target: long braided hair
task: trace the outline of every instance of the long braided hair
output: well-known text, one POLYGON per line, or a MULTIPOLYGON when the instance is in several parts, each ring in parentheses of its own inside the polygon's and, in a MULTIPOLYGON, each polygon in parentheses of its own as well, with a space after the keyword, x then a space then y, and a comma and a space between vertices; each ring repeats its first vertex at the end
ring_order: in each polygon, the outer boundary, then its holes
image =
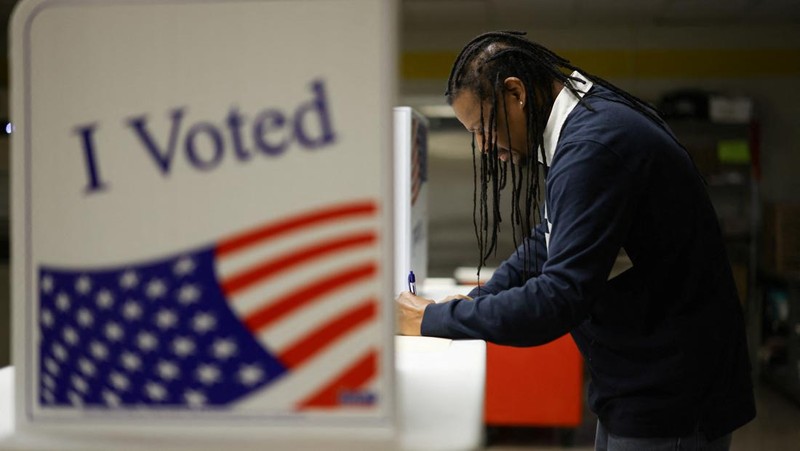
POLYGON ((482 141, 481 148, 477 150, 474 132, 472 143, 474 184, 473 199, 473 223, 479 250, 478 278, 481 269, 496 250, 498 233, 501 222, 500 206, 501 194, 507 184, 509 168, 511 181, 511 224, 515 249, 523 242, 524 279, 531 278, 538 263, 528 241, 535 225, 540 222, 541 178, 537 157, 546 169, 548 163, 543 134, 555 97, 553 90, 554 83, 559 82, 583 102, 580 85, 582 81, 569 75, 576 70, 589 80, 619 95, 626 103, 658 123, 662 122, 655 111, 643 101, 606 81, 583 70, 546 48, 525 38, 525 32, 497 31, 479 35, 464 47, 452 67, 445 95, 450 105, 461 92, 470 91, 479 99, 481 128, 486 135, 482 141), (511 134, 507 119, 505 130, 497 130, 498 111, 508 118, 508 107, 505 101, 505 80, 509 77, 518 77, 532 101, 525 106, 527 131, 526 142, 527 153, 516 163, 512 157, 506 163, 498 160, 497 134, 502 132, 511 144, 511 134))

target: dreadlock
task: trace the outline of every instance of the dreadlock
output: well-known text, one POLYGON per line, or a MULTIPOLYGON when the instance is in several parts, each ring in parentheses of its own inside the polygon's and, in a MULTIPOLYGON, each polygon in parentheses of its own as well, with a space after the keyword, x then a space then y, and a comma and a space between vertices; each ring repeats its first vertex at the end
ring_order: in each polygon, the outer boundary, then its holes
POLYGON ((525 32, 497 31, 478 35, 463 48, 452 67, 445 94, 449 105, 464 90, 472 91, 479 99, 481 128, 487 134, 482 141, 481 149, 477 149, 474 133, 472 142, 474 187, 473 196, 473 223, 479 250, 478 278, 487 259, 496 252, 498 231, 501 223, 500 204, 501 193, 505 187, 509 169, 511 178, 511 224, 515 249, 523 242, 524 279, 532 277, 537 266, 535 251, 531 262, 530 238, 534 226, 540 222, 540 169, 536 163, 537 157, 547 166, 547 154, 544 144, 543 134, 555 98, 552 87, 555 82, 559 82, 574 94, 587 109, 592 109, 584 100, 577 85, 583 82, 567 74, 578 71, 589 80, 619 95, 626 104, 644 114, 658 124, 663 124, 655 110, 643 101, 608 82, 583 70, 546 48, 525 38, 525 32), (512 76, 520 79, 527 93, 536 101, 528 102, 525 110, 527 130, 526 143, 528 152, 517 164, 512 157, 506 163, 498 160, 497 133, 504 133, 511 144, 510 128, 506 120, 506 130, 497 130, 498 108, 508 117, 508 108, 505 101, 505 80, 512 76), (484 104, 489 106, 485 112, 484 104))

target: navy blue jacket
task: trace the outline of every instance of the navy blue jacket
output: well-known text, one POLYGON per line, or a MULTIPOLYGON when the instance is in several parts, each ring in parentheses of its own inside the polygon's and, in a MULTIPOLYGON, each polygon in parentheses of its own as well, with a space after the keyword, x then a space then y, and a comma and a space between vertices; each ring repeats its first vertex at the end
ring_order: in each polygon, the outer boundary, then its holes
POLYGON ((590 369, 589 405, 612 434, 633 437, 681 436, 699 429, 712 439, 736 429, 756 416, 743 317, 718 221, 703 182, 689 156, 665 127, 632 108, 613 92, 595 85, 566 118, 546 180, 546 203, 550 226, 549 250, 542 240, 545 225, 538 226, 532 242, 541 265, 537 275, 524 281, 520 250, 503 263, 484 287, 472 291, 474 299, 427 306, 422 323, 422 335, 455 338, 476 338, 507 345, 526 346, 544 344, 570 332, 590 369), (621 247, 629 254, 633 267, 609 280, 609 273, 621 247))

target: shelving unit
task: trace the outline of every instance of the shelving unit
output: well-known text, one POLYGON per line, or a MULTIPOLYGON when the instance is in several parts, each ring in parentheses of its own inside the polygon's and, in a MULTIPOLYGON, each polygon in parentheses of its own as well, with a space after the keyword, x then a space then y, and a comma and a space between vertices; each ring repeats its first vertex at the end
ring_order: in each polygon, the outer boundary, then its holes
POLYGON ((759 275, 760 288, 763 303, 762 342, 759 355, 762 379, 785 394, 796 402, 800 403, 800 275, 783 274, 762 270, 759 275))
POLYGON ((725 241, 728 255, 745 317, 750 358, 753 363, 753 378, 760 379, 762 372, 763 326, 764 306, 759 280, 759 269, 760 237, 762 210, 759 189, 760 167, 759 126, 757 120, 746 123, 720 123, 699 119, 668 120, 670 126, 689 152, 707 183, 707 189, 717 214, 725 241), (734 152, 728 152, 732 146, 734 152))
POLYGON ((764 209, 761 204, 759 190, 759 127, 756 121, 744 124, 721 124, 703 120, 669 120, 671 128, 686 147, 706 180, 709 195, 717 212, 746 319, 751 360, 754 362, 754 377, 764 381, 795 401, 800 402, 800 263, 796 273, 787 268, 788 259, 781 253, 794 252, 779 237, 791 239, 800 234, 800 207, 789 213, 791 220, 764 209), (741 145, 748 155, 723 155, 722 142, 741 145), (735 161, 724 161, 726 156, 735 161), (767 225, 761 219, 767 216, 767 225), (783 223, 774 224, 776 218, 783 223))
POLYGON ((687 149, 707 183, 707 190, 716 211, 727 247, 728 254, 742 305, 747 315, 758 315, 758 310, 754 309, 756 277, 758 266, 758 234, 761 212, 760 198, 758 190, 759 166, 759 128, 757 122, 729 124, 697 119, 674 119, 667 122, 687 149))
POLYGON ((762 306, 763 318, 761 322, 759 358, 762 379, 800 404, 800 204, 771 204, 765 209, 764 234, 764 246, 759 273, 759 300, 762 306))

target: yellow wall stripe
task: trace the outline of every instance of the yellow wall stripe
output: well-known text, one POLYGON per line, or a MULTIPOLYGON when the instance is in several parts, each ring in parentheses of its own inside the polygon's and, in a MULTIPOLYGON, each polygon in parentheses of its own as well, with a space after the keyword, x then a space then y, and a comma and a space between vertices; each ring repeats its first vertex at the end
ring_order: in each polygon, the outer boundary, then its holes
MULTIPOLYGON (((693 49, 689 50, 669 49, 662 50, 647 49, 643 50, 567 50, 556 52, 588 71, 605 78, 637 78, 641 79, 676 78, 744 78, 800 76, 800 49, 693 49)), ((437 52, 404 52, 401 57, 401 77, 407 80, 446 79, 458 52, 439 51, 437 52)))

